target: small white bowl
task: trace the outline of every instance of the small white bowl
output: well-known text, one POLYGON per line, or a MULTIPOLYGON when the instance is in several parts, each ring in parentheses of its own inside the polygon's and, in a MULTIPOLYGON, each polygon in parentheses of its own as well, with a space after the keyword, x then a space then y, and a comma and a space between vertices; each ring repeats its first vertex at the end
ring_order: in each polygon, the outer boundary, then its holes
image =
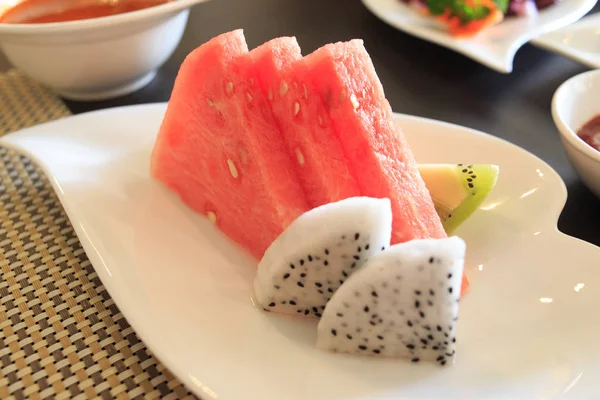
POLYGON ((11 63, 34 79, 50 87, 63 97, 74 100, 101 100, 128 94, 148 84, 154 77, 158 68, 167 61, 181 40, 188 18, 190 6, 207 0, 177 0, 172 2, 138 11, 94 19, 44 24, 0 24, 0 46, 11 63))
POLYGON ((600 70, 594 70, 576 76, 568 80, 560 86, 554 95, 552 102, 552 113, 554 121, 561 135, 562 142, 571 163, 584 183, 600 198, 600 153, 588 145, 577 135, 577 131, 587 122, 600 113, 600 70))

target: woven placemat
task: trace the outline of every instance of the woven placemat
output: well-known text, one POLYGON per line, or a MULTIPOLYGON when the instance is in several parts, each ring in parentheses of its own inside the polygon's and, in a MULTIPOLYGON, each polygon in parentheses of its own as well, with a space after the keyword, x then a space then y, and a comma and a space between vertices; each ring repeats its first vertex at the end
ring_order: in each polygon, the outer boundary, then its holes
MULTIPOLYGON (((150 352, 128 324, 98 278, 47 179, 29 159, 0 146, 0 399, 84 399, 195 398, 150 352)), ((0 75, 0 135, 26 127, 70 115, 69 109, 54 94, 13 70, 0 75)))

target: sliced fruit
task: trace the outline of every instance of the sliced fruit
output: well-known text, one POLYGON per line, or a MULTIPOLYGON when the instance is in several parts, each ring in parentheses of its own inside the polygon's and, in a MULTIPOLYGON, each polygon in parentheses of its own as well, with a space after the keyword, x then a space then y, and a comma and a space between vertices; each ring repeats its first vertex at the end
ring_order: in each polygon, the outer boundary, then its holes
MULTIPOLYGON (((376 198, 389 198, 392 204, 393 216, 392 244, 416 239, 446 237, 445 233, 430 196, 419 174, 413 154, 402 132, 398 131, 394 121, 394 116, 370 57, 360 39, 325 45, 303 59, 307 69, 306 78, 312 82, 311 87, 322 100, 335 134, 342 147, 350 171, 356 180, 361 195, 376 198)), ((338 176, 331 176, 330 180, 336 180, 338 176)))
POLYGON ((386 357, 403 357, 414 361, 435 361, 443 365, 452 363, 455 351, 456 324, 459 306, 458 302, 466 248, 464 241, 456 236, 448 238, 416 240, 392 246, 371 258, 362 268, 351 276, 337 291, 326 306, 318 326, 317 346, 322 349, 353 354, 386 357))
POLYGON ((389 246, 391 234, 392 214, 390 200, 362 197, 354 197, 318 207, 300 216, 269 247, 260 263, 254 283, 255 299, 266 311, 320 317, 328 300, 341 285, 370 258, 389 246))
MULTIPOLYGON (((201 46, 188 55, 180 68, 162 125, 153 150, 151 165, 152 176, 179 195, 183 201, 197 212, 206 216, 225 234, 260 259, 269 245, 294 219, 309 209, 293 165, 269 106, 267 97, 260 87, 242 31, 236 30, 216 37, 201 46)), ((280 41, 282 63, 296 54, 295 48, 280 41)))
POLYGON ((475 212, 489 194, 496 184, 499 174, 499 167, 495 165, 481 164, 419 164, 418 169, 433 200, 437 212, 447 233, 450 234, 460 225, 475 212))
POLYGON ((294 38, 284 38, 297 45, 298 55, 290 65, 275 61, 281 59, 281 46, 270 45, 281 38, 270 41, 253 51, 261 84, 268 98, 274 115, 295 165, 310 207, 316 207, 361 194, 356 180, 349 170, 349 164, 343 152, 342 146, 334 131, 328 115, 326 106, 308 77, 309 71, 305 59, 301 58, 299 48, 294 38))

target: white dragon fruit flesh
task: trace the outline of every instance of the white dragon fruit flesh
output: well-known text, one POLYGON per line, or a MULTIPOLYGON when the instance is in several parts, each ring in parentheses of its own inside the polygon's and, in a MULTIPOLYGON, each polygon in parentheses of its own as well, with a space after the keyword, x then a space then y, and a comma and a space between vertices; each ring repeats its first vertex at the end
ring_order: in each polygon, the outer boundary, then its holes
POLYGON ((392 219, 391 205, 389 199, 378 199, 366 197, 354 197, 321 206, 307 212, 295 220, 268 248, 259 264, 254 284, 254 298, 264 310, 281 313, 321 317, 327 303, 333 294, 351 274, 360 269, 369 258, 379 253, 390 244, 392 219))
POLYGON ((413 361, 436 361, 443 365, 453 362, 455 353, 455 336, 462 276, 466 246, 463 240, 457 237, 416 240, 392 246, 372 258, 340 287, 326 306, 318 326, 317 347, 321 349, 353 354, 407 358, 413 361))

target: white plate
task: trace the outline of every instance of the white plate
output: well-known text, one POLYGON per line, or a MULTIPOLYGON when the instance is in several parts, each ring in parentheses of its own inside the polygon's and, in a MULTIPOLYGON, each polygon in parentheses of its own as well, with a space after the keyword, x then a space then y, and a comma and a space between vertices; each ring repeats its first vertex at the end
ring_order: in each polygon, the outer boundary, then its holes
POLYGON ((593 8, 597 0, 564 0, 553 6, 541 11, 536 18, 507 18, 501 23, 483 31, 474 38, 466 39, 458 39, 453 37, 440 28, 437 21, 420 15, 399 0, 362 0, 366 7, 378 17, 389 24, 407 33, 459 52, 491 68, 503 73, 512 73, 514 55, 521 46, 533 38, 545 33, 568 25, 578 20, 593 8))
POLYGON ((455 399, 548 399, 564 394, 564 398, 587 399, 600 397, 600 347, 597 340, 600 329, 600 249, 557 232, 556 221, 567 196, 564 185, 555 172, 539 159, 507 142, 461 127, 408 116, 397 116, 420 162, 497 163, 502 173, 497 187, 479 211, 457 232, 468 242, 468 271, 473 289, 463 301, 458 326, 458 361, 450 368, 392 360, 343 356, 318 351, 314 345, 316 328, 313 322, 280 317, 254 309, 250 299, 255 263, 226 240, 205 220, 190 211, 148 176, 149 154, 165 108, 163 104, 113 109, 77 116, 32 128, 2 138, 0 142, 29 154, 47 173, 95 269, 124 315, 151 350, 201 398, 281 400, 434 398, 455 399))
POLYGON ((566 27, 543 35, 533 40, 532 43, 537 46, 557 53, 572 59, 585 65, 591 68, 600 68, 600 12, 586 17, 575 23, 566 27))

